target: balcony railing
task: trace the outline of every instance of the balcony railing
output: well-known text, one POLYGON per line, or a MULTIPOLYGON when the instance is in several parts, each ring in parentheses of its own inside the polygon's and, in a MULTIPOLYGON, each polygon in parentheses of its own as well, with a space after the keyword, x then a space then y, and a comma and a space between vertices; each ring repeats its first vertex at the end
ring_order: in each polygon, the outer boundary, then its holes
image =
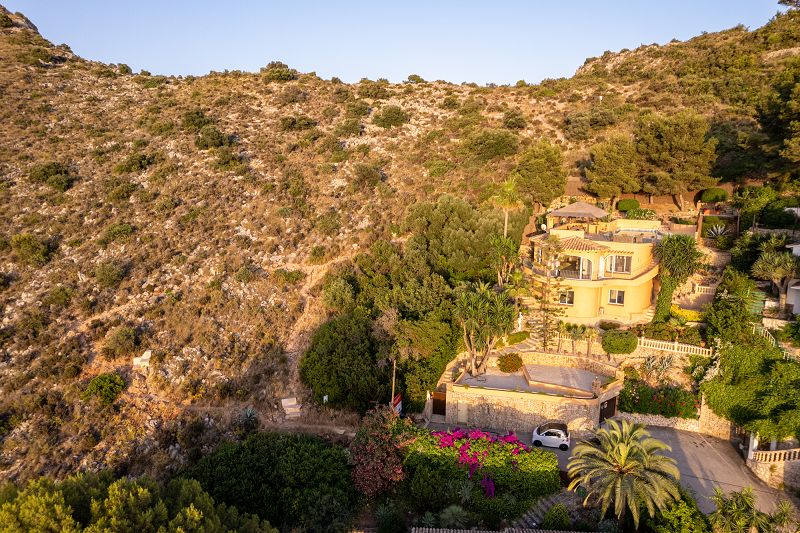
MULTIPOLYGON (((631 272, 614 272, 606 271, 601 275, 596 275, 592 277, 593 272, 584 270, 582 274, 577 270, 551 270, 550 277, 558 277, 562 279, 577 280, 581 280, 585 281, 592 280, 625 279, 634 279, 650 271, 657 266, 657 262, 651 262, 649 265, 636 269, 631 272)), ((534 263, 529 265, 534 274, 542 276, 546 275, 546 270, 539 265, 534 263)))

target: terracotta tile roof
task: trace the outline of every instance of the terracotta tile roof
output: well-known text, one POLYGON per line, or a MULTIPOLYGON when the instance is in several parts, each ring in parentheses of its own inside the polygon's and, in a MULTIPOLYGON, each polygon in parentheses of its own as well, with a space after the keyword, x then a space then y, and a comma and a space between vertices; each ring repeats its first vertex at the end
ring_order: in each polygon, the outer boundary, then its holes
POLYGON ((568 237, 560 240, 561 246, 566 251, 608 251, 607 247, 596 242, 578 237, 568 237))

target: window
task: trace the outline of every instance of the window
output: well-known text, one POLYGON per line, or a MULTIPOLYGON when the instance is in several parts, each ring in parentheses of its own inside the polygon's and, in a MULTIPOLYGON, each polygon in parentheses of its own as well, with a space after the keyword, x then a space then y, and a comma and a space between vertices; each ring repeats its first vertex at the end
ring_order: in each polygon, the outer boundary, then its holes
POLYGON ((624 299, 625 291, 621 290, 617 290, 611 289, 609 292, 609 304, 624 305, 624 299))
POLYGON ((611 256, 610 261, 611 271, 617 273, 631 273, 631 268, 632 256, 611 256))
POLYGON ((559 292, 559 303, 565 305, 574 305, 574 290, 564 290, 559 292))

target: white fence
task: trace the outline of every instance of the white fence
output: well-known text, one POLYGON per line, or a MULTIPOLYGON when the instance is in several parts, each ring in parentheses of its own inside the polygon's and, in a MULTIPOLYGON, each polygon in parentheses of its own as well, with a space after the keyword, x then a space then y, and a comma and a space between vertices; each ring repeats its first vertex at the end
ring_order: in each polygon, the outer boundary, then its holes
POLYGON ((761 462, 775 462, 796 461, 800 461, 800 448, 793 448, 795 449, 768 451, 755 451, 753 454, 753 460, 761 462))
POLYGON ((753 323, 753 333, 759 335, 765 339, 774 347, 778 347, 778 342, 768 329, 764 328, 761 324, 753 323))
POLYGON ((716 292, 716 287, 708 286, 703 285, 693 284, 693 293, 698 294, 709 294, 714 295, 716 292))
POLYGON ((668 341, 663 341, 639 337, 638 342, 639 347, 682 354, 704 356, 709 358, 712 354, 712 349, 693 345, 679 343, 676 341, 672 342, 668 341))

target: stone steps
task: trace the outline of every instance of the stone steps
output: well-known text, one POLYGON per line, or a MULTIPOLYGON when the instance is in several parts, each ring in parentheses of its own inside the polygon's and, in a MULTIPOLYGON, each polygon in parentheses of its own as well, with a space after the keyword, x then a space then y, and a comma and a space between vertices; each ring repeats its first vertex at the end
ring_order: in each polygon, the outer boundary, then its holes
POLYGON ((530 510, 523 515, 513 526, 515 528, 523 528, 536 529, 540 527, 548 510, 553 506, 560 503, 566 507, 572 517, 575 518, 576 510, 582 507, 582 502, 580 497, 573 492, 562 489, 561 491, 550 495, 539 498, 533 505, 530 510))
POLYGON ((285 413, 286 419, 296 419, 300 417, 301 413, 301 407, 298 403, 296 397, 287 398, 281 399, 281 405, 285 413))

